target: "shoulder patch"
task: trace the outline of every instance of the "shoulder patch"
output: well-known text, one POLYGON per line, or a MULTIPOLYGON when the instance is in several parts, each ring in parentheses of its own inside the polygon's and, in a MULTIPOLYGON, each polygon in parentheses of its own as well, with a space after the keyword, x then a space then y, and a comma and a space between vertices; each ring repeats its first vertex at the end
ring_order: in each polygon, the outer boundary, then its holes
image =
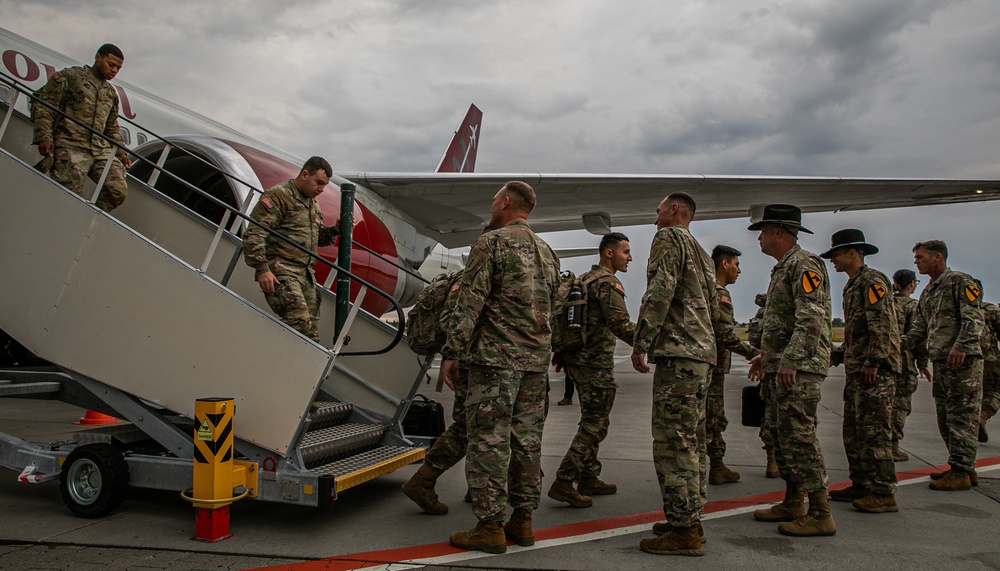
POLYGON ((269 210, 274 208, 275 207, 273 202, 270 197, 266 196, 263 196, 260 201, 265 207, 269 209, 269 210))
POLYGON ((982 291, 978 285, 974 284, 967 284, 964 291, 966 297, 969 302, 974 302, 978 300, 981 295, 982 291))
POLYGON ((620 282, 616 282, 614 285, 614 290, 618 292, 622 295, 625 296, 625 291, 622 284, 620 282))
POLYGON ((727 295, 724 294, 719 297, 719 302, 727 305, 732 306, 731 298, 727 295))
POLYGON ((802 288, 805 293, 811 293, 822 284, 822 277, 816 271, 806 270, 802 276, 802 288))
POLYGON ((460 289, 461 281, 461 280, 455 282, 452 286, 450 290, 452 292, 458 291, 460 289))
POLYGON ((879 302, 887 293, 887 289, 884 285, 880 284, 872 284, 868 289, 867 295, 869 303, 873 305, 879 302))

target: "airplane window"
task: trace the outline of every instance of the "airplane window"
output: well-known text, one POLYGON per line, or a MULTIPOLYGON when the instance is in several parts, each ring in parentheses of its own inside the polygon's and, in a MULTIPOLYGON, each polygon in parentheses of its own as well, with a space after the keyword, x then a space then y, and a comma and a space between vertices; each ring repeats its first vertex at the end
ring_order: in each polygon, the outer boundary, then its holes
POLYGON ((139 145, 145 144, 148 140, 144 132, 138 132, 137 135, 137 141, 139 145))
POLYGON ((131 137, 130 133, 128 129, 124 127, 120 127, 120 133, 122 138, 125 145, 131 145, 131 137))

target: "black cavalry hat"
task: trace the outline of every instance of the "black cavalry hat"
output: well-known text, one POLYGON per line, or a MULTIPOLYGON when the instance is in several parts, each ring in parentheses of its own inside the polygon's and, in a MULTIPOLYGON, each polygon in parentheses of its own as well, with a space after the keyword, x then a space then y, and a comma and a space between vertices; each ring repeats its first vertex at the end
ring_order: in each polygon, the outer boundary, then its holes
POLYGON ((829 250, 820 254, 821 258, 830 259, 835 251, 840 248, 849 247, 854 249, 864 256, 878 253, 879 249, 874 245, 867 243, 863 231, 856 229, 845 229, 836 232, 832 235, 831 242, 832 244, 829 250))
POLYGON ((801 209, 793 205, 781 204, 772 204, 764 207, 761 220, 753 223, 747 229, 753 231, 759 230, 763 224, 769 223, 789 227, 794 227, 805 233, 813 234, 814 233, 801 225, 801 209))

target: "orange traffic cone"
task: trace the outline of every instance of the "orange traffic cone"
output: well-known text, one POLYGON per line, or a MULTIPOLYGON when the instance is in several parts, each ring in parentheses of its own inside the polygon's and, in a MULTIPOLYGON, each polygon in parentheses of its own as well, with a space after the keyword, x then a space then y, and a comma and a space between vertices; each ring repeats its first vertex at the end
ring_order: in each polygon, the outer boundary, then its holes
POLYGON ((93 411, 87 410, 84 416, 77 421, 73 422, 73 424, 84 425, 104 425, 117 423, 119 421, 114 417, 93 411))

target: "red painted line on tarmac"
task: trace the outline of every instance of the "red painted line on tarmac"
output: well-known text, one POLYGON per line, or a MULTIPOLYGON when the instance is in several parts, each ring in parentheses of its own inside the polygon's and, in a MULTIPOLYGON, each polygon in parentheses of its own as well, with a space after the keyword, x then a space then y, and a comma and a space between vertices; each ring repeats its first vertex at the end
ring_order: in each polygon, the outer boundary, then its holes
MULTIPOLYGON (((362 552, 332 557, 320 560, 268 567, 255 568, 259 570, 278 571, 343 571, 443 556, 465 552, 445 542, 378 551, 362 552)), ((639 525, 656 523, 664 518, 662 510, 645 512, 534 530, 536 541, 550 540, 639 525)), ((705 507, 706 514, 782 501, 784 490, 749 496, 708 502, 705 507)), ((897 472, 897 480, 901 482, 912 479, 926 477, 931 473, 948 469, 948 465, 897 472)), ((1000 465, 1000 456, 977 460, 976 467, 1000 465)), ((830 490, 846 488, 851 484, 850 480, 830 484, 830 490)))

